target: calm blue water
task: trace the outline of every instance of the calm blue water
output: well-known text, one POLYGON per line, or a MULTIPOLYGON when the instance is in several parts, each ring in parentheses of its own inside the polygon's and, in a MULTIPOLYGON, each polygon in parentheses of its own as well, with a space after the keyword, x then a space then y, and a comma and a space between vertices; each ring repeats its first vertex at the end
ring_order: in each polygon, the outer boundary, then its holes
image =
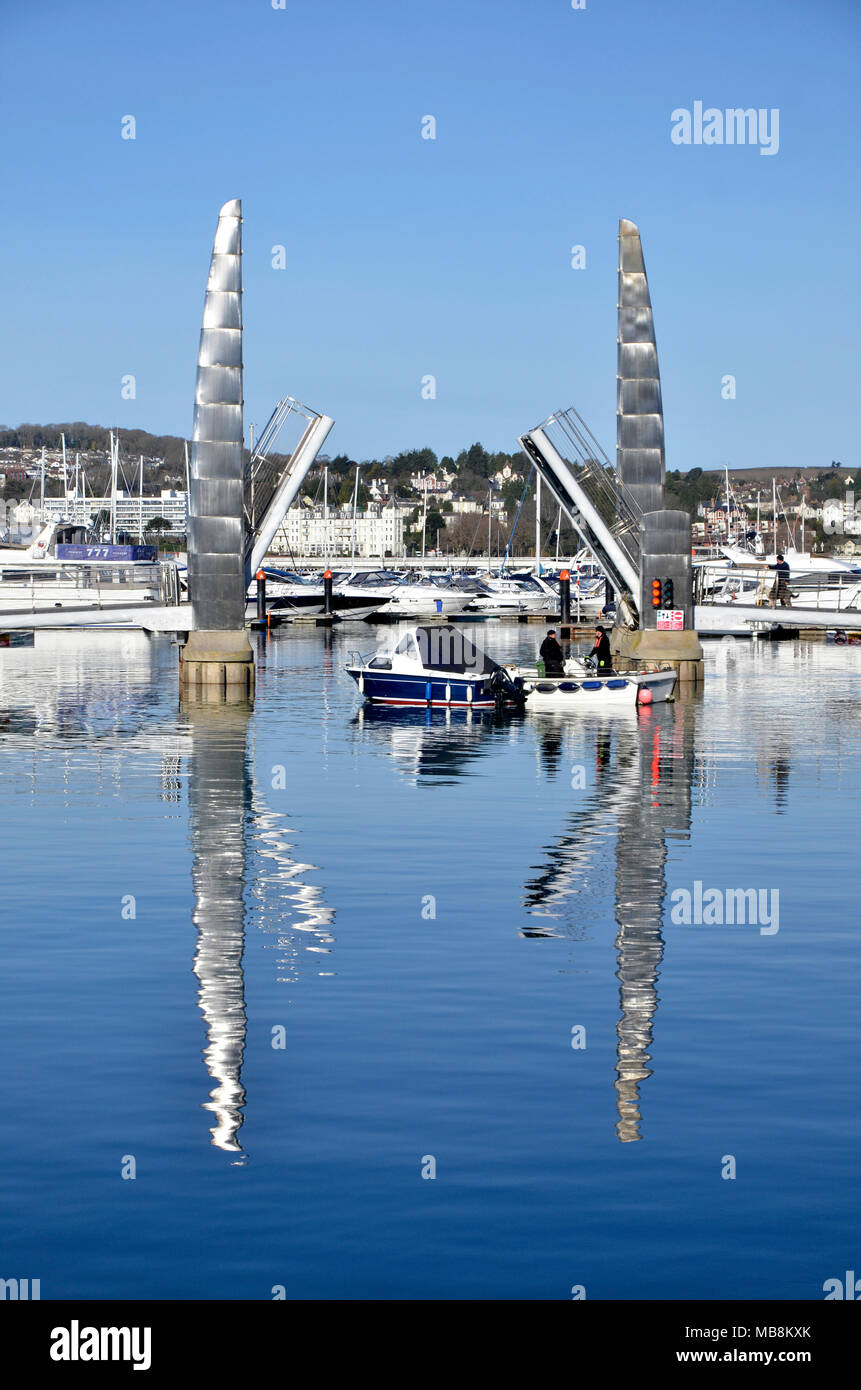
MULTIPOLYGON (((823 1298, 823 1281, 861 1265, 857 1168, 861 1141, 858 890, 861 649, 802 644, 709 646, 705 697, 604 720, 366 712, 343 666, 351 647, 374 648, 375 631, 347 624, 333 634, 285 629, 260 650, 255 708, 179 707, 176 647, 138 634, 37 634, 35 649, 0 651, 0 813, 3 830, 3 908, 0 941, 0 1277, 40 1278, 43 1298, 268 1298, 279 1284, 290 1298, 569 1298, 575 1284, 595 1298, 823 1298), (777 890, 778 927, 673 923, 673 892, 708 888, 777 890)), ((497 623, 475 630, 493 655, 533 654, 542 630, 497 623)))

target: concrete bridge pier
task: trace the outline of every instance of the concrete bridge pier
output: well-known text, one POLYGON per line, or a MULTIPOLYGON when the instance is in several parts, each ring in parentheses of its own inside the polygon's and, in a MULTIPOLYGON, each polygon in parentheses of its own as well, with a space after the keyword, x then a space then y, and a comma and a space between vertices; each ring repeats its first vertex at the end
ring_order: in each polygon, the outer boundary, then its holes
POLYGON ((643 669, 657 664, 672 666, 677 672, 679 685, 701 685, 704 678, 703 652, 699 637, 693 626, 693 604, 691 554, 691 526, 688 514, 680 511, 662 509, 644 513, 640 528, 640 629, 635 631, 616 626, 610 641, 616 667, 619 671, 643 669), (660 630, 657 626, 659 613, 681 614, 682 630, 660 630), (655 605, 653 595, 660 594, 660 605, 655 605))
POLYGON ((255 683, 255 670, 253 652, 246 631, 192 631, 180 657, 180 676, 183 689, 206 688, 212 691, 221 690, 226 694, 253 695, 255 683))

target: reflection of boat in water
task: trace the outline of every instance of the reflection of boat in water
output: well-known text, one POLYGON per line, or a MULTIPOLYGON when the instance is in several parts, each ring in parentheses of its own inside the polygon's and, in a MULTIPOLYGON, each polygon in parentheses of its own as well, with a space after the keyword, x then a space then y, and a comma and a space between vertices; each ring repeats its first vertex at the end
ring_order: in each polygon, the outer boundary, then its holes
POLYGON ((354 716, 353 727, 358 737, 370 738, 385 749, 411 781, 417 784, 432 781, 437 784, 454 784, 468 774, 468 764, 492 752, 496 739, 508 737, 512 718, 518 718, 516 711, 499 713, 472 709, 399 708, 365 703, 354 716))

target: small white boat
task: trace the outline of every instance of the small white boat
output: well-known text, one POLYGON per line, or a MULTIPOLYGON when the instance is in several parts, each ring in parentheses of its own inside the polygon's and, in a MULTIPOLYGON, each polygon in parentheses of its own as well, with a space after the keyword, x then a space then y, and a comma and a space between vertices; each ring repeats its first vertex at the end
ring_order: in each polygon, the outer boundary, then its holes
POLYGON ((671 698, 676 685, 676 672, 671 668, 600 675, 582 659, 570 658, 564 664, 564 675, 541 676, 536 667, 506 667, 510 678, 522 680, 526 710, 609 710, 615 708, 632 708, 639 704, 661 703, 671 698))
POLYGON ((538 678, 533 682, 525 682, 526 697, 525 702, 526 709, 533 711, 569 709, 575 711, 589 709, 602 710, 616 708, 634 708, 638 701, 638 688, 636 683, 623 677, 596 677, 577 680, 571 677, 538 678))

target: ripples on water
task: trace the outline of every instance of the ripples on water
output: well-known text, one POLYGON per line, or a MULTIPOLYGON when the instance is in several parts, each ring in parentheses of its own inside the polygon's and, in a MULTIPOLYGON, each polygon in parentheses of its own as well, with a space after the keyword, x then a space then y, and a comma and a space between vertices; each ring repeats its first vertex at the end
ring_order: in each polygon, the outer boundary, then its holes
MULTIPOLYGON (((845 858, 857 832, 860 650, 814 644, 713 644, 705 697, 607 718, 378 709, 362 705, 342 666, 352 645, 374 646, 372 631, 283 631, 260 648, 256 706, 179 703, 176 647, 135 633, 38 634, 35 648, 0 651, 0 789, 6 832, 3 1031, 9 1125, 0 1153, 8 1258, 55 1296, 265 1297, 273 1282, 306 1296, 564 1297, 572 1282, 591 1282, 590 1297, 817 1297, 824 1278, 852 1264, 858 1217, 851 1161, 859 1135, 857 1102, 845 1084, 861 1048, 849 983, 858 967, 855 896, 845 858), (780 888, 781 932, 765 939, 752 927, 672 927, 668 894, 694 882, 780 888), (138 1153, 139 1177, 127 1186, 117 1175, 122 1154, 138 1153), (721 1155, 739 1152, 740 1179, 720 1181, 721 1155), (124 1255, 109 1256, 103 1233, 122 1229, 124 1255), (425 1153, 440 1163, 434 1184, 418 1176, 425 1153), (223 1204, 214 1228, 200 1205, 205 1195, 223 1204)), ((495 656, 532 654, 539 630, 488 623, 483 642, 495 656)))

